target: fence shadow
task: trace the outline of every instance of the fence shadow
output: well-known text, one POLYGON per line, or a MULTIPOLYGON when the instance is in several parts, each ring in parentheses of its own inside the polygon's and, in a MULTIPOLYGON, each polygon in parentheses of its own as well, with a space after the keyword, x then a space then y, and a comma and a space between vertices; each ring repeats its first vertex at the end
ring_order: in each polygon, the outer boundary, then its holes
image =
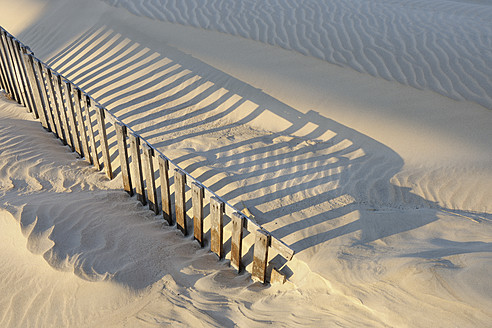
MULTIPOLYGON (((389 206, 407 204, 418 206, 436 206, 403 188, 392 185, 389 180, 402 169, 403 161, 395 152, 371 138, 321 115, 314 110, 300 111, 281 102, 258 89, 167 45, 158 52, 104 26, 94 26, 48 61, 53 68, 83 88, 99 102, 177 163, 232 204, 245 205, 254 215, 257 221, 292 246, 296 252, 301 252, 340 235, 364 229, 366 218, 360 212, 358 220, 336 227, 329 221, 357 211, 356 205, 363 203, 389 206), (274 119, 280 128, 273 132, 262 130, 262 123, 274 119)), ((437 217, 431 217, 424 221, 397 225, 372 239, 399 233, 434 221, 437 217)))
MULTIPOLYGON (((439 219, 434 210, 418 218, 388 220, 388 216, 379 218, 371 212, 381 208, 420 207, 442 209, 436 204, 414 194, 409 189, 392 184, 391 180, 403 167, 403 159, 388 147, 369 137, 318 113, 315 109, 296 109, 272 97, 264 92, 169 45, 161 45, 155 50, 137 35, 126 35, 102 25, 96 25, 81 33, 73 42, 46 61, 52 68, 82 88, 102 105, 190 174, 238 209, 245 207, 253 213, 254 219, 274 236, 283 240, 299 255, 309 257, 320 251, 324 244, 340 236, 357 233, 353 243, 362 244, 424 226, 439 219)), ((121 172, 118 166, 115 133, 109 130, 108 135, 115 172, 121 172)), ((251 247, 244 258, 252 258, 251 247)), ((230 249, 230 240, 225 240, 225 247, 230 249)))

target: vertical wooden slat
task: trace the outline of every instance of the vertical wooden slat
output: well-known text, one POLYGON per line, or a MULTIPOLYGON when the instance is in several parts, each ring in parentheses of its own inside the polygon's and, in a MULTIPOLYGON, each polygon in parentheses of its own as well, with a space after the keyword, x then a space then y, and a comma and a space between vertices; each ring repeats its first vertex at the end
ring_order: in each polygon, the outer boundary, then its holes
POLYGON ((46 115, 44 109, 44 104, 42 98, 41 86, 40 85, 34 69, 34 62, 32 56, 26 53, 24 55, 26 66, 28 76, 32 91, 37 114, 41 122, 42 126, 46 129, 48 129, 48 124, 46 115))
POLYGON ((270 281, 271 284, 284 284, 286 280, 286 275, 279 271, 277 268, 273 267, 271 272, 270 281))
POLYGON ((194 233, 194 239, 198 241, 201 247, 205 246, 204 245, 203 236, 203 207, 204 187, 194 181, 192 184, 192 205, 193 211, 194 233))
POLYGON ((9 69, 6 63, 5 55, 4 52, 3 41, 1 35, 1 30, 0 32, 0 71, 2 82, 3 87, 5 91, 9 94, 13 93, 12 92, 8 75, 9 74, 8 69, 9 69))
POLYGON ((7 37, 7 38, 10 49, 13 64, 15 72, 18 87, 21 103, 23 106, 28 107, 27 102, 22 76, 19 60, 18 61, 16 49, 15 42, 11 36, 7 37))
POLYGON ((158 158, 159 165, 160 181, 161 187, 161 191, 162 209, 163 219, 167 221, 170 226, 173 224, 171 208, 170 190, 169 181, 169 165, 168 160, 160 156, 158 158))
MULTIPOLYGON (((10 93, 10 88, 8 84, 7 75, 7 73, 3 57, 3 52, 1 44, 0 46, 0 79, 2 87, 7 93, 10 93)), ((1 36, 0 38, 0 43, 1 41, 1 36)))
POLYGON ((110 156, 106 130, 105 121, 105 112, 103 107, 96 106, 96 112, 98 124, 99 134, 98 133, 100 144, 102 149, 103 161, 106 173, 109 179, 112 180, 113 178, 113 174, 110 156))
POLYGON ((12 71, 12 77, 15 85, 16 91, 16 96, 15 100, 20 104, 23 104, 22 99, 22 91, 20 88, 19 80, 19 76, 17 74, 17 68, 15 64, 14 55, 12 51, 12 45, 11 40, 7 33, 4 34, 6 49, 7 49, 7 53, 12 71))
POLYGON ((13 42, 17 58, 19 64, 19 68, 25 92, 26 105, 28 109, 29 112, 33 112, 34 110, 33 100, 32 93, 29 86, 26 71, 25 64, 23 60, 21 47, 20 43, 16 40, 13 40, 13 42))
POLYGON ((65 105, 63 97, 62 85, 61 76, 53 71, 52 74, 54 90, 55 92, 59 111, 60 119, 62 126, 63 133, 65 140, 66 144, 70 147, 72 152, 76 150, 74 148, 71 134, 67 117, 65 105))
POLYGON ((186 214, 185 190, 186 178, 185 173, 178 169, 175 169, 174 175, 175 197, 175 208, 177 228, 186 236, 187 235, 186 214))
POLYGON ((5 48, 5 52, 8 63, 10 67, 10 73, 12 84, 14 88, 14 94, 12 95, 15 101, 17 101, 20 105, 22 102, 21 97, 21 93, 19 87, 19 80, 17 79, 17 75, 15 67, 14 58, 12 55, 12 49, 9 41, 10 39, 5 31, 2 33, 2 37, 5 48))
POLYGON ((39 106, 37 102, 38 100, 36 96, 37 89, 33 86, 33 74, 32 65, 29 61, 27 55, 27 49, 22 46, 20 54, 23 64, 25 77, 26 81, 26 87, 30 100, 31 106, 31 110, 33 114, 35 119, 39 119, 41 120, 39 112, 39 106))
POLYGON ((66 142, 64 138, 63 129, 61 124, 60 113, 58 107, 58 105, 54 86, 53 85, 53 79, 52 75, 51 70, 46 67, 43 67, 47 84, 47 89, 49 93, 50 100, 53 118, 56 131, 56 134, 63 142, 66 146, 66 142))
POLYGON ((236 212, 231 216, 232 224, 231 250, 231 265, 239 272, 242 266, 242 245, 243 233, 244 217, 240 214, 236 212))
POLYGON ((89 150, 89 146, 87 136, 87 132, 84 119, 82 112, 82 107, 81 100, 82 102, 81 93, 79 89, 72 85, 72 93, 74 98, 75 110, 79 128, 80 138, 82 145, 83 154, 82 155, 89 163, 93 163, 91 155, 89 150))
POLYGON ((252 273, 252 279, 264 283, 266 282, 266 272, 268 257, 268 250, 270 237, 271 236, 264 231, 259 228, 256 232, 256 237, 254 247, 254 255, 252 273))
POLYGON ((0 55, 0 86, 7 94, 9 93, 8 88, 8 86, 6 80, 6 75, 4 74, 4 70, 1 57, 0 55))
POLYGON ((224 203, 215 197, 211 197, 210 200, 211 222, 211 251, 215 253, 221 260, 223 257, 223 223, 224 203))
POLYGON ((11 57, 8 46, 6 33, 3 29, 0 34, 0 47, 2 51, 3 59, 4 59, 7 73, 7 76, 11 90, 10 95, 15 101, 19 102, 19 96, 13 68, 11 60, 11 57))
POLYGON ((78 154, 82 157, 83 156, 81 148, 81 144, 79 134, 77 123, 75 116, 75 112, 72 98, 72 94, 70 89, 72 85, 67 81, 62 81, 63 93, 64 91, 66 106, 66 110, 68 125, 70 126, 72 143, 73 143, 73 147, 78 154))
POLYGON ((89 136, 91 156, 93 164, 97 170, 101 170, 100 160, 99 162, 98 154, 93 126, 92 123, 91 112, 91 108, 95 106, 94 105, 91 100, 89 96, 83 96, 82 99, 85 106, 86 112, 86 123, 88 130, 88 134, 89 136))
POLYGON ((56 133, 56 130, 53 117, 50 103, 49 98, 47 92, 47 85, 45 80, 44 71, 43 67, 41 62, 40 62, 36 60, 34 62, 34 68, 39 80, 40 88, 43 99, 44 106, 48 124, 49 122, 48 130, 54 132, 52 133, 56 133))
POLYGON ((119 156, 122 175, 123 185, 124 190, 131 196, 133 196, 133 191, 130 174, 130 168, 128 155, 127 142, 127 131, 126 127, 120 123, 116 123, 115 127, 117 138, 119 156))
POLYGON ((137 195, 137 199, 143 204, 141 205, 146 205, 146 199, 143 188, 144 182, 143 183, 142 167, 140 151, 140 138, 130 133, 129 137, 130 141, 130 145, 132 160, 132 180, 135 184, 135 190, 137 195))
POLYGON ((154 151, 146 142, 143 146, 143 164, 145 168, 146 174, 146 184, 147 198, 149 206, 149 209, 153 211, 156 215, 159 213, 159 209, 157 200, 157 196, 155 184, 155 176, 154 172, 153 159, 154 151))

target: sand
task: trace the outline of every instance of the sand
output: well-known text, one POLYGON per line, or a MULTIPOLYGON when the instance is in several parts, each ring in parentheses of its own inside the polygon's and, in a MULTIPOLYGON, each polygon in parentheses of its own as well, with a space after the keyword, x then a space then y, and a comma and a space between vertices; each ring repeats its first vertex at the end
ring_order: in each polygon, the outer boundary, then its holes
POLYGON ((491 243, 492 221, 491 71, 492 6, 487 1, 266 1, 262 2, 182 1, 21 1, 13 5, 1 1, 0 24, 32 48, 37 56, 90 93, 94 98, 214 191, 239 208, 245 205, 262 225, 297 251, 287 269, 289 280, 285 285, 264 287, 252 283, 246 275, 237 276, 225 261, 217 262, 213 255, 165 224, 121 191, 119 176, 111 182, 72 153, 15 104, 4 98, 1 103, 0 169, 2 262, 8 264, 0 276, 1 326, 138 326, 168 324, 187 326, 262 326, 274 323, 280 326, 437 326, 486 327, 492 319, 491 243))

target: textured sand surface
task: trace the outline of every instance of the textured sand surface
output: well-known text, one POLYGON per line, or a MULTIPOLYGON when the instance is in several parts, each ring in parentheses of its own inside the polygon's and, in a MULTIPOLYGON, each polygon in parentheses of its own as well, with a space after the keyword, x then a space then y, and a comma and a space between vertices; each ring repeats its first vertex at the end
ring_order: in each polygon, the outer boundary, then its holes
POLYGON ((183 0, 105 0, 111 5, 124 8, 135 14, 159 20, 221 32, 254 40, 291 50, 365 73, 419 88, 432 90, 453 98, 472 100, 492 109, 492 93, 490 89, 492 72, 490 53, 492 49, 490 20, 492 9, 490 2, 474 3, 444 0, 436 1, 395 0, 391 1, 347 1, 279 0, 257 1, 183 0))
POLYGON ((88 326, 164 324, 218 326, 263 326, 273 322, 282 326, 340 325, 345 326, 443 326, 484 327, 492 320, 491 305, 492 197, 491 94, 491 5, 485 1, 328 1, 226 1, 22 1, 13 6, 2 4, 0 23, 32 48, 36 55, 79 86, 231 204, 246 205, 263 226, 298 252, 289 267, 289 284, 260 289, 187 239, 183 239, 121 191, 119 178, 110 182, 72 154, 14 104, 3 101, 0 137, 0 183, 3 239, 10 240, 1 258, 13 269, 1 273, 2 325, 78 325, 84 317, 88 326), (12 281, 22 281, 23 289, 11 287, 12 281), (43 274, 28 266, 33 261, 43 274), (54 303, 66 309, 57 314, 54 303))

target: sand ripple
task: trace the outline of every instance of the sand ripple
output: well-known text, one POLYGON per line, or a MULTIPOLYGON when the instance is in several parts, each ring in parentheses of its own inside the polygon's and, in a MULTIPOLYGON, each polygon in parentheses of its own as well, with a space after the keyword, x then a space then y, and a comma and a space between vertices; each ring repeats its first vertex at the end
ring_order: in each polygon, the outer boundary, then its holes
POLYGON ((454 99, 473 101, 492 109, 492 6, 441 0, 431 2, 402 0, 384 1, 356 1, 270 0, 261 2, 250 0, 241 1, 201 0, 104 0, 109 4, 126 9, 136 15, 235 35, 295 51, 362 72, 422 89, 429 89, 454 99))

